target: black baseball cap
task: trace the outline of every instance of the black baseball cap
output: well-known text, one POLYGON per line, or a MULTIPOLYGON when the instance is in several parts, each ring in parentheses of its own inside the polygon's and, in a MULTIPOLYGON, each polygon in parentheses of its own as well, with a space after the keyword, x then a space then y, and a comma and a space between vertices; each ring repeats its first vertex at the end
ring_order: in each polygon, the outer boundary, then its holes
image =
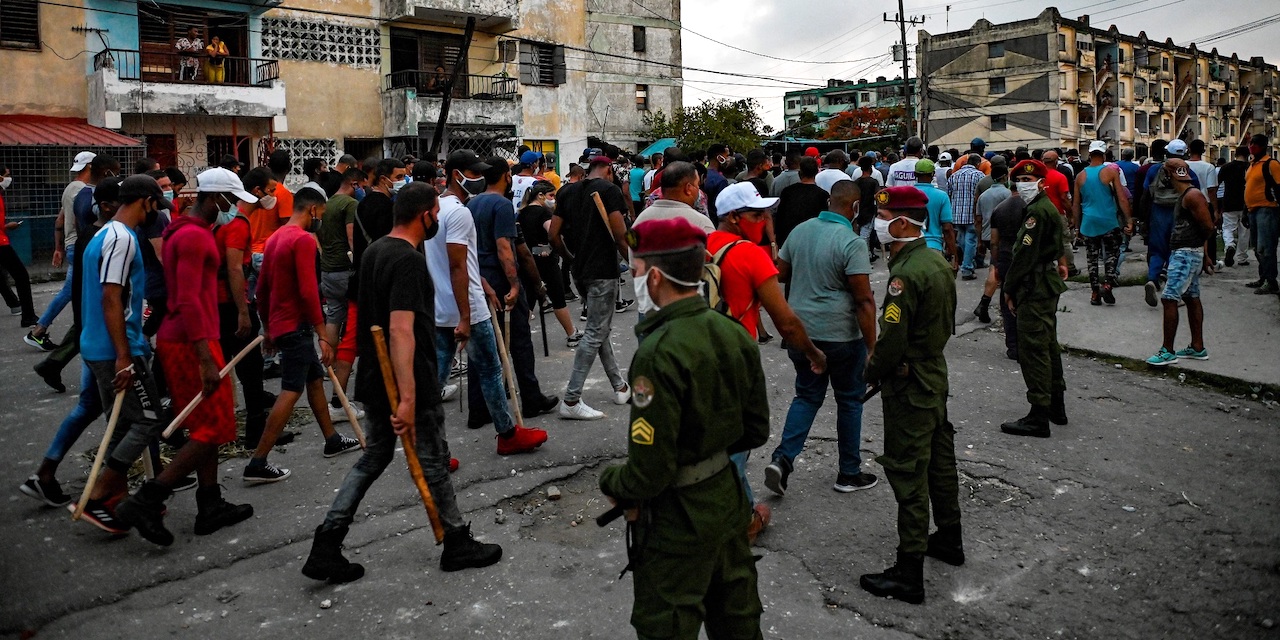
POLYGON ((445 170, 447 174, 451 174, 454 170, 463 171, 472 171, 478 173, 483 173, 488 170, 491 166, 481 161, 476 153, 470 150, 458 150, 450 153, 447 157, 445 163, 445 170))
POLYGON ((103 179, 94 187, 93 194, 94 200, 99 203, 106 202, 115 202, 119 200, 119 190, 122 179, 116 176, 112 176, 103 179))
POLYGON ((144 199, 151 199, 156 205, 158 209, 171 211, 175 208, 172 203, 164 197, 163 192, 155 178, 144 174, 138 174, 127 177, 119 185, 119 199, 121 203, 129 203, 144 199))

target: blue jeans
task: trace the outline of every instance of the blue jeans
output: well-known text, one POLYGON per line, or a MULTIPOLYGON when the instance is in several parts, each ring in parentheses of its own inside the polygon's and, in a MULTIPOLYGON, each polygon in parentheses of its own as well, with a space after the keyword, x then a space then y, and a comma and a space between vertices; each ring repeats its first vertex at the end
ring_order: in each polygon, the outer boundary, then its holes
POLYGON ((958 245, 957 250, 962 256, 960 271, 966 274, 972 274, 974 270, 975 258, 980 230, 973 223, 968 224, 954 224, 954 228, 958 245))
POLYGON ((818 411, 825 401, 828 385, 833 389, 837 405, 836 425, 839 453, 839 474, 855 475, 861 472, 860 442, 861 438, 862 398, 866 390, 863 374, 867 355, 866 343, 861 339, 851 342, 814 341, 815 345, 826 354, 828 366, 827 373, 814 374, 804 353, 794 348, 787 348, 796 370, 796 394, 788 410, 779 444, 772 454, 772 459, 784 458, 790 465, 801 452, 818 411))
MULTIPOLYGON (((480 382, 479 386, 483 401, 498 433, 507 433, 514 427, 514 420, 508 403, 503 378, 503 369, 498 351, 492 318, 472 325, 470 338, 467 343, 468 369, 474 371, 480 382)), ((438 372, 441 387, 447 384, 456 347, 453 327, 438 327, 436 337, 438 372)))
POLYGON ((65 248, 65 263, 67 267, 66 277, 64 283, 39 319, 37 324, 42 327, 49 328, 58 316, 71 301, 73 294, 72 281, 76 249, 74 245, 65 248))
POLYGON ((588 375, 598 355, 614 390, 627 384, 621 374, 610 339, 612 318, 615 314, 615 301, 618 285, 617 278, 586 281, 586 299, 587 321, 583 337, 576 350, 572 371, 564 396, 564 402, 575 403, 580 399, 588 375))
POLYGON ((48 448, 44 458, 59 463, 89 425, 103 414, 103 407, 96 380, 89 366, 82 363, 82 368, 78 403, 63 421, 48 448))
POLYGON ((1153 205, 1148 226, 1146 241, 1148 249, 1148 281, 1157 281, 1168 264, 1169 258, 1171 252, 1169 242, 1173 227, 1173 214, 1171 208, 1153 205))
MULTIPOLYGON (((366 428, 366 449, 344 479, 325 518, 322 530, 330 530, 350 526, 365 494, 392 461, 400 439, 393 433, 389 412, 370 409, 367 413, 366 428)), ((450 456, 444 425, 444 412, 438 398, 425 398, 417 407, 415 422, 417 455, 446 533, 458 530, 466 525, 457 505, 455 492, 448 471, 450 456)))
POLYGON ((1273 281, 1277 279, 1277 248, 1280 243, 1280 208, 1260 207, 1250 212, 1252 226, 1250 230, 1253 234, 1259 275, 1263 280, 1273 281))

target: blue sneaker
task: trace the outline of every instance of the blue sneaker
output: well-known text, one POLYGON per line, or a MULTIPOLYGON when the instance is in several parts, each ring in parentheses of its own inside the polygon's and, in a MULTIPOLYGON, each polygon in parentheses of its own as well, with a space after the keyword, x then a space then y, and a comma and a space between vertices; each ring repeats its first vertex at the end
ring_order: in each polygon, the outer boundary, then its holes
POLYGON ((1209 359, 1207 348, 1196 351, 1193 347, 1189 346, 1176 352, 1175 356, 1179 359, 1205 360, 1209 359))
POLYGON ((1178 361, 1179 356, 1165 348, 1161 346, 1161 349, 1154 355, 1146 360, 1149 365, 1156 366, 1165 366, 1174 363, 1178 361))

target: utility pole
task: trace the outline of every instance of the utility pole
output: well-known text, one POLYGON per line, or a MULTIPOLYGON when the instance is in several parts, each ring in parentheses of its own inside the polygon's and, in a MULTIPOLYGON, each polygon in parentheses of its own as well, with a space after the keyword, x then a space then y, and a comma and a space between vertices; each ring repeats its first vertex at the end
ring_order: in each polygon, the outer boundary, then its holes
POLYGON ((914 112, 912 104, 911 85, 909 74, 909 59, 906 32, 908 24, 913 26, 925 23, 925 16, 915 17, 906 17, 903 5, 903 0, 898 0, 899 12, 891 20, 885 12, 883 18, 884 22, 894 22, 898 24, 900 29, 903 91, 908 132, 913 136, 915 131, 914 122, 914 112))
MULTIPOLYGON (((463 43, 455 60, 452 74, 442 98, 442 102, 432 141, 425 159, 435 162, 440 153, 454 90, 461 75, 461 69, 465 66, 475 28, 476 21, 474 17, 468 17, 463 36, 463 43)), ((463 82, 468 82, 470 78, 463 78, 463 82)))

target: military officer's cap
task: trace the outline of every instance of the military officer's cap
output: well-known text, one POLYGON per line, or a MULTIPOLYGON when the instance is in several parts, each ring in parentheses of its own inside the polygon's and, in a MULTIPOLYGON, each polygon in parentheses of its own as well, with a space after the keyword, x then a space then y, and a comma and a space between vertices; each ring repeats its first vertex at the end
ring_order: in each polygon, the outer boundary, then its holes
POLYGON ((891 210, 922 209, 928 206, 928 198, 921 190, 913 186, 893 186, 880 190, 875 196, 876 203, 878 208, 891 210))
POLYGON ((627 240, 635 256, 640 256, 677 253, 705 245, 707 240, 705 232, 681 218, 650 220, 636 225, 627 233, 627 240))

